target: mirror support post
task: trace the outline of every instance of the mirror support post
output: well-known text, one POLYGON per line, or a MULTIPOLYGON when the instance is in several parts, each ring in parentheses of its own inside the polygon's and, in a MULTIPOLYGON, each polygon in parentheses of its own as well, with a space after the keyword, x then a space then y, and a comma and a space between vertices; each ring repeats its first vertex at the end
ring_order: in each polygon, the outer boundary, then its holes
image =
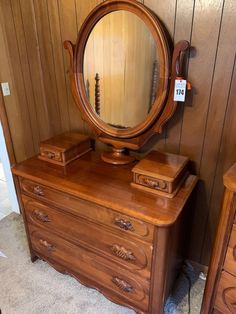
POLYGON ((183 72, 183 57, 180 61, 181 53, 184 53, 189 49, 190 45, 188 41, 183 40, 178 42, 175 46, 172 59, 171 77, 170 78, 171 82, 170 83, 170 88, 166 105, 163 111, 161 116, 158 121, 155 127, 155 131, 158 133, 162 133, 162 130, 164 125, 173 115, 176 109, 177 103, 177 102, 173 100, 174 98, 174 90, 175 82, 176 78, 182 74, 183 72))

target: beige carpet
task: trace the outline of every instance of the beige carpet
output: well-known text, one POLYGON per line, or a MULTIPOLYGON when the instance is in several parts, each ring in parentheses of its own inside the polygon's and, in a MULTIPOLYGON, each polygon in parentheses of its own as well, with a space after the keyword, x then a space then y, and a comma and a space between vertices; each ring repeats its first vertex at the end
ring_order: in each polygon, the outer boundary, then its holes
MULTIPOLYGON (((80 284, 74 279, 68 276, 63 275, 57 272, 45 262, 38 260, 34 263, 31 263, 27 246, 26 238, 22 220, 22 217, 16 214, 12 214, 0 221, 0 251, 6 255, 6 257, 0 257, 0 308, 3 314, 83 314, 134 314, 132 310, 116 305, 108 300, 95 290, 87 288, 80 284)), ((169 298, 165 313, 188 313, 188 301, 187 294, 188 288, 186 280, 183 287, 183 282, 176 288, 180 292, 176 299, 173 294, 173 297, 169 298), (179 297, 178 305, 174 304, 179 297)), ((204 282, 201 280, 196 280, 192 287, 191 296, 191 314, 199 314, 204 282)))

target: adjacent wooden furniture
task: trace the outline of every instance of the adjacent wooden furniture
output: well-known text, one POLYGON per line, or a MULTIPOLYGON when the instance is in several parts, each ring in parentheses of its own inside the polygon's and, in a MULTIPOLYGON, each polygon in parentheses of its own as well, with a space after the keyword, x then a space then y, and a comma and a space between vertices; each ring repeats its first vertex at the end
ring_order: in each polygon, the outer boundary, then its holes
POLYGON ((224 176, 225 194, 218 228, 210 265, 202 306, 201 314, 219 313, 220 314, 236 314, 236 215, 235 217, 236 209, 236 162, 224 176))
POLYGON ((189 175, 175 197, 171 199, 143 192, 131 187, 133 164, 121 166, 115 166, 104 163, 96 152, 90 152, 65 167, 61 167, 41 160, 36 157, 25 161, 13 168, 13 172, 19 179, 24 220, 27 233, 32 262, 38 257, 43 259, 61 272, 72 275, 84 284, 97 289, 114 302, 130 307, 138 313, 162 314, 164 303, 181 262, 181 248, 184 244, 182 237, 187 224, 184 220, 188 207, 185 206, 196 183, 196 176, 189 175))

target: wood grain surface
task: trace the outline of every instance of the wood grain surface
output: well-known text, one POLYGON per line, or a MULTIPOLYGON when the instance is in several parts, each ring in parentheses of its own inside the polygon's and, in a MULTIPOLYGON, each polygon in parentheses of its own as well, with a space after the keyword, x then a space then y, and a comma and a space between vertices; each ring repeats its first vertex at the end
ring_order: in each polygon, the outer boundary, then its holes
MULTIPOLYGON (((125 214, 129 214, 133 217, 156 225, 165 226, 171 225, 175 222, 197 182, 197 178, 191 175, 187 178, 179 192, 174 199, 168 199, 164 197, 157 197, 148 193, 143 193, 131 187, 132 178, 132 174, 131 170, 134 165, 118 166, 112 166, 102 161, 99 154, 94 152, 90 152, 79 159, 72 162, 65 168, 61 168, 55 165, 54 167, 50 164, 37 158, 32 158, 19 164, 13 168, 13 173, 18 176, 34 181, 35 180, 42 185, 39 189, 44 191, 44 185, 54 188, 59 184, 61 191, 95 203, 101 206, 109 207, 125 214), (95 193, 90 194, 87 192, 94 189, 95 193), (111 182, 107 185, 107 178, 111 182)), ((37 193, 33 193, 43 197, 44 192, 37 193)))

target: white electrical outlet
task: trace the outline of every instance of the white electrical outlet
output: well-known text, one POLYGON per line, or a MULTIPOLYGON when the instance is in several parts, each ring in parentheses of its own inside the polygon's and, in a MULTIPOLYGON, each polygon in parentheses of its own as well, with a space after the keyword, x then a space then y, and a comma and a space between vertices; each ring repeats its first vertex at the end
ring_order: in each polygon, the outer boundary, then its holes
POLYGON ((8 82, 5 82, 1 83, 1 84, 3 95, 4 96, 9 96, 10 94, 10 90, 8 82))

